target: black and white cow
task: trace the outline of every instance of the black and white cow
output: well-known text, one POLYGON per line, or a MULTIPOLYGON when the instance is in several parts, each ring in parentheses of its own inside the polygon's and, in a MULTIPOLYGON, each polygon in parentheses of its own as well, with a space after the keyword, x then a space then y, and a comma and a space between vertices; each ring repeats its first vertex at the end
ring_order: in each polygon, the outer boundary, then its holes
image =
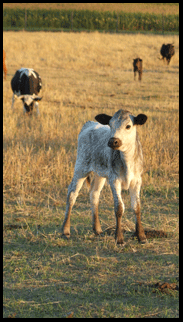
POLYGON ((11 87, 13 92, 12 103, 12 108, 13 110, 14 100, 15 102, 15 97, 17 97, 22 100, 23 104, 24 111, 28 113, 32 113, 33 107, 35 101, 35 106, 37 110, 38 115, 39 113, 38 106, 38 102, 43 98, 37 95, 40 91, 42 87, 42 82, 40 77, 38 73, 32 69, 28 68, 22 68, 18 70, 17 70, 11 81, 11 87))

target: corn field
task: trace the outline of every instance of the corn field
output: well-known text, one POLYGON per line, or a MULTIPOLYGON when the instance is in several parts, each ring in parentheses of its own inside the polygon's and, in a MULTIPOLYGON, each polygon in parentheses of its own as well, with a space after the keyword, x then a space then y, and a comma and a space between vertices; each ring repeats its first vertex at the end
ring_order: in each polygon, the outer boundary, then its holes
POLYGON ((35 10, 27 9, 29 10, 19 9, 3 9, 3 30, 18 30, 22 29, 27 30, 59 30, 68 30, 79 31, 83 30, 92 31, 98 30, 99 31, 117 32, 128 31, 134 31, 171 32, 179 32, 179 15, 150 14, 150 13, 138 13, 114 12, 104 11, 104 12, 85 10, 51 10, 41 9, 35 10))

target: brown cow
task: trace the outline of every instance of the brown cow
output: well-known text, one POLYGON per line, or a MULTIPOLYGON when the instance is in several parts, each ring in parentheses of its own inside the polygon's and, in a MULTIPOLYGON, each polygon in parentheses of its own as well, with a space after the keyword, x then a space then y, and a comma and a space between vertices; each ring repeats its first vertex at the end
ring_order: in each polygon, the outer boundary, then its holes
POLYGON ((4 50, 3 51, 3 70, 5 75, 5 79, 6 79, 7 71, 6 62, 5 64, 6 54, 4 50))
POLYGON ((137 58, 133 60, 134 74, 134 81, 136 78, 136 72, 140 73, 139 74, 139 81, 141 81, 142 75, 142 59, 138 58, 137 58))

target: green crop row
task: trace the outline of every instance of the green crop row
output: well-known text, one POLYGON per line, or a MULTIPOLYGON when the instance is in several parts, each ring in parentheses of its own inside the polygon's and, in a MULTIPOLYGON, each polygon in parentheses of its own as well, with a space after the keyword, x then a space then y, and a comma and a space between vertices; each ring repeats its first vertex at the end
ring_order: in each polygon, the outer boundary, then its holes
POLYGON ((3 30, 12 29, 41 30, 47 29, 50 30, 56 29, 60 30, 64 29, 75 30, 88 30, 92 31, 96 30, 105 31, 131 31, 135 30, 140 31, 164 31, 179 32, 179 15, 169 15, 142 13, 108 12, 110 11, 103 12, 84 10, 44 10, 4 9, 3 12, 3 30))

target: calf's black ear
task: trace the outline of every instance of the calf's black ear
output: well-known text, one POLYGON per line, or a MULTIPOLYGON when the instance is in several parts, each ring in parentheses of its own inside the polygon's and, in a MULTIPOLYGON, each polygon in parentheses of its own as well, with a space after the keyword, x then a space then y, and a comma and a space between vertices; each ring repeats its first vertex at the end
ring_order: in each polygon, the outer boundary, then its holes
POLYGON ((44 97, 36 97, 35 96, 34 101, 39 101, 44 97))
POLYGON ((94 117, 96 118, 94 119, 98 120, 96 121, 102 124, 103 125, 108 125, 110 120, 110 119, 113 117, 105 114, 100 114, 94 117))
POLYGON ((135 117, 134 118, 134 125, 143 125, 147 120, 147 116, 144 114, 140 114, 135 117))

